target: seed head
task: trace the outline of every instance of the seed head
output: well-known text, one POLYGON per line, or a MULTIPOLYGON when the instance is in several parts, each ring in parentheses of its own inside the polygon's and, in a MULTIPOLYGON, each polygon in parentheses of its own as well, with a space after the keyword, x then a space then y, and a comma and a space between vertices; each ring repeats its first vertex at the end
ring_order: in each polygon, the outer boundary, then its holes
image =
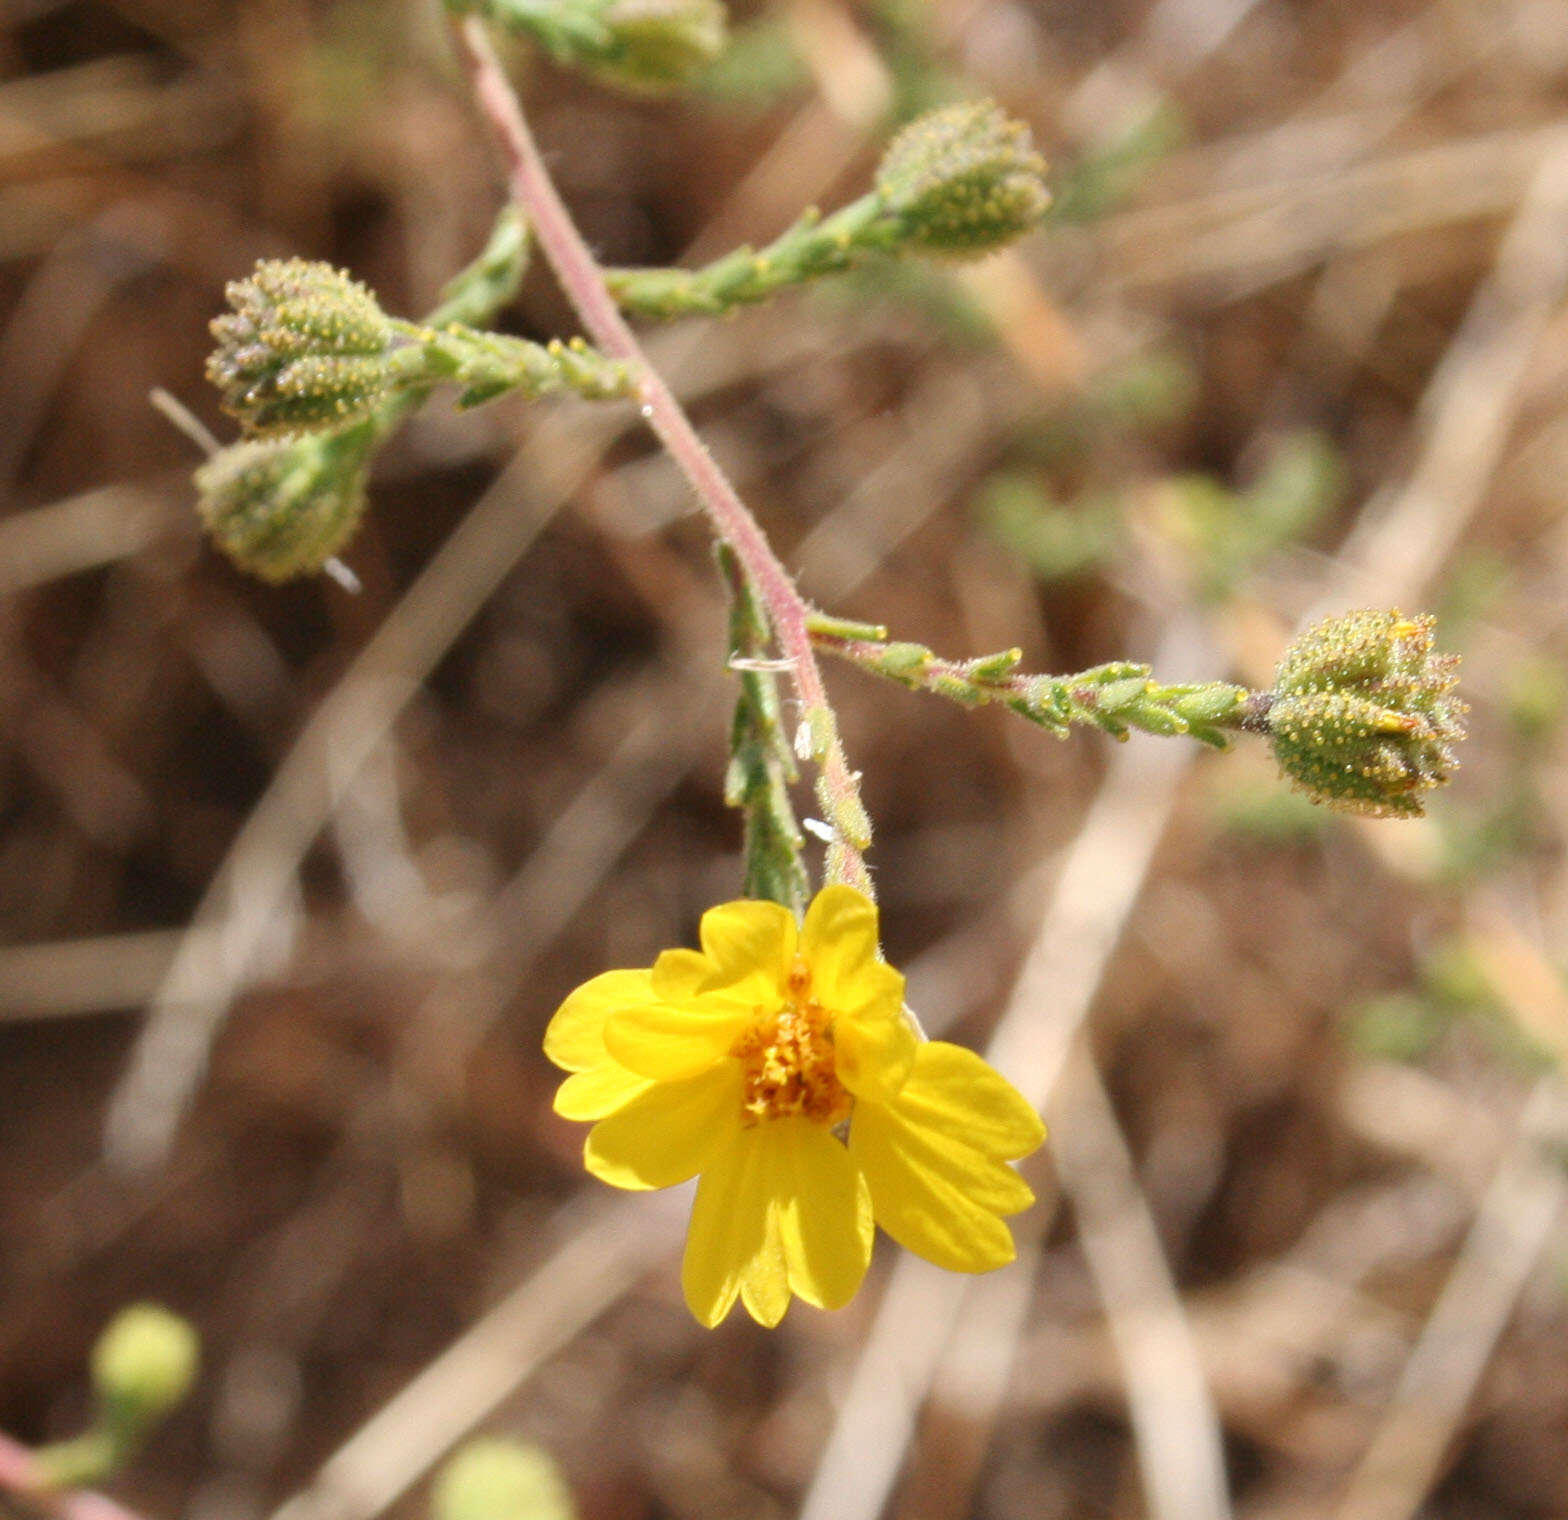
POLYGON ((889 209, 902 219, 911 242, 929 251, 964 256, 979 255, 999 247, 1028 231, 1041 219, 1051 200, 1043 179, 1046 164, 1033 147, 1028 127, 1007 117, 996 103, 985 99, 954 104, 928 113, 905 126, 891 142, 879 169, 875 186, 889 209))
POLYGON ((259 262, 250 277, 230 283, 226 293, 233 310, 210 323, 219 346, 207 360, 207 377, 223 391, 223 407, 251 432, 277 434, 338 428, 369 414, 394 387, 387 361, 398 341, 398 327, 382 311, 374 296, 362 285, 324 263, 293 259, 259 262))
POLYGON ((1434 653, 1431 615, 1407 618, 1396 611, 1362 610, 1329 619, 1310 628, 1289 646, 1280 664, 1266 720, 1278 764, 1296 789, 1336 810, 1376 816, 1422 816, 1424 793, 1446 782, 1457 764, 1452 746, 1463 738, 1465 704, 1454 695, 1459 656, 1434 653))
POLYGON ((325 561, 338 552, 356 530, 366 507, 365 451, 354 434, 247 440, 220 450, 195 472, 198 516, 218 547, 240 568, 274 583, 319 571, 325 561))

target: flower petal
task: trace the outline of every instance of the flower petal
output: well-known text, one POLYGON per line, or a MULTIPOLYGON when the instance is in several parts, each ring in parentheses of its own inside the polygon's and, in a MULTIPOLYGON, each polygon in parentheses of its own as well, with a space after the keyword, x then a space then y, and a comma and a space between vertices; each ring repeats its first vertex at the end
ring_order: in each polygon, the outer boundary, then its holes
POLYGON ((649 1081, 607 1059, 601 1064, 567 1077, 557 1090, 554 1101, 555 1112, 565 1118, 575 1120, 598 1120, 615 1111, 650 1087, 649 1081))
POLYGON ((835 1071, 844 1086, 858 1097, 878 1101, 890 1101, 903 1087, 914 1067, 920 1043, 902 1008, 903 976, 880 964, 870 971, 885 971, 898 980, 898 993, 867 1008, 838 1015, 834 1022, 835 1071))
MULTIPOLYGON (((961 1142, 917 1125, 895 1107, 890 1109, 866 1104, 868 1114, 890 1115, 895 1132, 888 1136, 906 1164, 930 1179, 944 1181, 964 1194, 973 1204, 1000 1216, 1011 1215, 1029 1207, 1033 1201, 1033 1191, 1013 1167, 961 1142)), ((870 1121, 873 1127, 879 1122, 874 1116, 870 1121)))
POLYGON ((700 927, 701 946, 714 971, 714 980, 708 987, 724 987, 761 977, 767 984, 767 996, 783 988, 796 951, 797 929, 793 915, 780 904, 761 900, 740 900, 714 907, 703 914, 700 927))
POLYGON ((737 1063, 728 1062, 687 1081, 655 1084, 594 1125, 585 1143, 584 1158, 587 1169, 606 1183, 628 1189, 661 1188, 682 1182, 704 1169, 713 1153, 740 1127, 742 1074, 737 1063))
POLYGON ((657 998, 704 1013, 734 1012, 741 1009, 750 1016, 758 1006, 773 1006, 779 997, 778 984, 771 961, 763 968, 735 980, 735 966, 722 970, 702 952, 685 949, 673 949, 661 953, 652 969, 652 985, 657 998))
POLYGON ((713 1011, 694 1005, 651 1003, 615 1012, 604 1025, 604 1043, 610 1057, 638 1075, 663 1082, 683 1080, 709 1068, 727 1056, 746 1024, 750 1014, 737 1007, 713 1011))
POLYGON ((898 1112, 924 1127, 947 1134, 999 1159, 1018 1159, 1034 1151, 1045 1138, 1045 1128, 1034 1109, 1016 1088, 972 1050, 948 1042, 934 1041, 920 1045, 913 1072, 899 1094, 898 1112))
POLYGON ((743 1305, 754 1320, 767 1328, 774 1328, 782 1319, 791 1301, 788 1266, 780 1231, 778 1209, 770 1204, 765 1213, 763 1242, 741 1275, 740 1295, 743 1305))
MULTIPOLYGON (((711 1156, 701 1178, 693 1207, 682 1265, 682 1287, 688 1307, 700 1323, 711 1329, 726 1317, 746 1279, 755 1302, 768 1307, 778 1302, 778 1276, 785 1270, 781 1252, 768 1250, 768 1194, 757 1183, 756 1127, 732 1134, 711 1156)), ((788 1298, 787 1278, 783 1285, 784 1301, 788 1298)))
POLYGON ((721 1321, 739 1293, 752 1317, 771 1327, 782 1317, 792 1292, 820 1307, 837 1308, 849 1300, 861 1284, 870 1256, 873 1230, 869 1194, 843 1146, 820 1124, 801 1118, 769 1121, 744 1129, 710 1158, 699 1185, 683 1265, 683 1285, 692 1314, 709 1327, 721 1321))
POLYGON ((843 884, 832 884, 820 891, 810 904, 801 931, 800 951, 812 971, 813 993, 826 1007, 839 1011, 858 1006, 865 1000, 861 980, 869 968, 878 965, 878 916, 875 904, 861 892, 843 884))
POLYGON ((661 1000, 671 1002, 684 1002, 700 995, 713 973, 713 966, 702 952, 685 948, 677 948, 660 952, 651 970, 651 982, 654 992, 661 1000))
POLYGON ((843 1145, 824 1126, 805 1118, 790 1118, 758 1126, 767 1151, 768 1175, 788 1269, 789 1287, 805 1301, 831 1310, 847 1303, 859 1288, 870 1260, 873 1232, 869 1192, 843 1145))
POLYGON ((840 1015, 860 1019, 903 1019, 905 980, 904 975, 883 961, 875 961, 862 968, 837 1002, 827 1004, 840 1015))
POLYGON ((949 1270, 975 1272, 991 1270, 1014 1259, 1016 1253, 1011 1233, 998 1214, 1015 1212, 1032 1201, 1032 1193, 1010 1168, 967 1147, 933 1143, 933 1137, 902 1121, 889 1107, 860 1103, 853 1118, 848 1149, 867 1182, 877 1222, 901 1245, 949 1270))
POLYGON ((621 1009, 657 1002, 649 969, 608 971, 592 978, 570 993, 551 1020, 544 1037, 544 1053, 554 1064, 572 1072, 600 1065, 606 1058, 603 1032, 607 1018, 621 1009))
POLYGON ((906 1247, 952 1270, 980 1271, 1004 1264, 1015 1255, 1011 1234, 999 1218, 1028 1207, 1034 1195, 1004 1160, 1024 1155, 1043 1140, 1044 1126, 1015 1088, 970 1050, 943 1042, 920 1044, 910 1078, 890 1103, 858 1103, 851 1124, 850 1151, 866 1177, 878 1223, 906 1247))

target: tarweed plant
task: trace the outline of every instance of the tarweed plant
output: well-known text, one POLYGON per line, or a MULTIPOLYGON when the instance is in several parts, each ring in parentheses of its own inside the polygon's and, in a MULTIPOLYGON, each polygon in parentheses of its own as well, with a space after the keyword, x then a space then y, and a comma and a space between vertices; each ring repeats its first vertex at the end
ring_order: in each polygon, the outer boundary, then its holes
MULTIPOLYGON (((1196 741, 1219 752, 1250 736, 1266 744, 1288 786, 1325 809, 1377 818, 1415 819, 1454 771, 1466 708, 1456 693, 1457 657, 1438 652, 1431 615, 1365 607, 1325 617, 1289 643, 1268 690, 1224 680, 1165 682, 1145 663, 1117 659, 1064 675, 1030 670, 1021 645, 972 655, 942 654, 880 622, 841 617, 810 604, 644 350, 628 320, 714 319, 813 282, 922 258, 944 264, 984 258, 1053 226, 1048 170, 1026 126, 989 99, 958 99, 924 112, 893 133, 864 193, 829 211, 809 205, 768 245, 738 247, 698 268, 602 268, 565 208, 490 38, 498 28, 609 85, 651 97, 692 84, 724 49, 727 21, 719 0, 447 0, 456 50, 505 168, 509 194, 485 246, 420 320, 396 316, 352 273, 309 258, 264 259, 229 284, 206 372, 242 433, 195 470, 196 511, 209 538, 238 570, 275 584, 331 570, 372 508, 375 456, 398 427, 440 390, 470 409, 505 396, 633 405, 669 453, 707 517, 729 615, 727 661, 739 688, 726 743, 725 799, 739 814, 741 870, 732 897, 702 913, 695 947, 665 947, 647 966, 600 969, 560 1003, 544 1035, 544 1054, 565 1073, 552 1102, 562 1119, 587 1125, 582 1164, 597 1180, 631 1192, 696 1182, 680 1277, 685 1303, 698 1324, 716 1328, 738 1304, 758 1325, 777 1327, 795 1299, 831 1311, 854 1298, 868 1272, 877 1226, 904 1248, 954 1273, 989 1273, 1016 1259, 1011 1221, 1035 1199, 1017 1166, 1046 1139, 1040 1115, 1006 1077, 964 1046, 926 1037, 901 972, 885 959, 872 863, 873 828, 821 666, 823 657, 968 710, 996 706, 1061 740, 1077 728, 1196 741), (538 247, 583 328, 541 344, 494 329, 538 247), (812 788, 809 817, 796 812, 803 781, 812 788)), ((167 1309, 138 1303, 111 1321, 91 1353, 92 1412, 80 1434, 30 1451, 0 1439, 0 1486, 53 1514, 61 1496, 112 1477, 188 1394, 201 1364, 195 1330, 167 1309)), ((1195 478, 1169 486, 1163 508, 1193 552, 1195 594, 1217 600, 1252 562, 1314 517, 1334 488, 1322 448, 1302 441, 1245 496, 1195 478)), ((461 1450, 434 1488, 438 1520, 571 1520, 573 1497, 544 1452, 484 1441, 461 1450)), ((1000 476, 989 491, 991 523, 1047 579, 1114 553, 1116 534, 1076 519, 1071 542, 1026 476, 1000 476)), ((1096 198, 1083 184, 1056 224, 1096 198)))
POLYGON ((491 246, 423 323, 392 317, 352 275, 309 260, 264 261, 230 287, 208 372, 246 435, 197 471, 202 521, 235 564, 272 581, 316 571, 346 547, 365 509, 373 453, 396 424, 439 386, 453 385, 464 408, 507 394, 633 401, 686 476, 713 529, 732 607, 729 656, 740 683, 725 796, 744 816, 744 895, 703 915, 699 949, 668 948, 647 969, 602 971, 567 998, 547 1030, 545 1053, 569 1073, 554 1102, 563 1117, 591 1123, 583 1154, 588 1171, 616 1187, 646 1190, 699 1178, 681 1278, 692 1315, 712 1327, 738 1302, 762 1325, 777 1325, 794 1297, 832 1309, 853 1297, 870 1259, 874 1223, 908 1248, 956 1272, 990 1271, 1015 1255, 1006 1221, 1033 1198, 1011 1164, 1038 1147, 1045 1130, 1020 1093, 968 1049, 926 1039, 904 1000, 904 978, 883 960, 869 851, 873 832, 818 663, 821 654, 968 708, 998 705, 1061 738, 1076 726, 1193 739, 1223 751, 1237 734, 1266 737, 1289 784, 1332 809, 1409 818, 1452 771, 1464 706, 1454 696, 1454 658, 1433 653, 1431 618, 1368 609, 1325 620, 1290 646, 1270 692, 1222 681, 1164 684, 1146 665, 1118 660, 1070 675, 1028 673, 1020 647, 968 658, 947 658, 876 623, 843 621, 808 604, 643 350, 626 319, 721 315, 809 281, 904 257, 983 258, 1039 228, 1051 203, 1045 166, 1025 127, 989 100, 960 100, 917 117, 891 139, 867 193, 827 215, 812 207, 766 248, 741 247, 699 269, 604 269, 596 261, 563 205, 487 33, 492 25, 531 37, 556 59, 641 91, 683 84, 723 45, 723 17, 713 0, 453 0, 456 41, 506 167, 511 194, 491 246), (516 287, 530 239, 537 243, 583 323, 584 336, 537 345, 485 326, 516 287), (811 769, 825 855, 815 892, 790 790, 802 766, 811 769))

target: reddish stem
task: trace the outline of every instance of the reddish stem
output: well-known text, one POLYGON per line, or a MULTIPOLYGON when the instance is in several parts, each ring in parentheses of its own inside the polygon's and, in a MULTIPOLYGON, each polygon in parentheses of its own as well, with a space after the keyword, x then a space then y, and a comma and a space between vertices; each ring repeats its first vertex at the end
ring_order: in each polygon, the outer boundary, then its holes
POLYGON ((607 354, 632 364, 639 376, 643 414, 690 483, 720 536, 732 546, 751 584, 768 613, 810 727, 821 778, 819 796, 834 834, 827 861, 828 879, 844 881, 870 896, 873 888, 861 852, 869 842, 869 824, 859 797, 858 782, 843 753, 807 626, 808 608, 763 532, 702 441, 667 384, 649 362, 606 287, 603 274, 563 204, 534 141, 516 95, 501 68, 481 22, 470 15, 458 25, 462 49, 471 72, 476 98, 504 151, 512 196, 529 216, 535 236, 594 343, 607 354))

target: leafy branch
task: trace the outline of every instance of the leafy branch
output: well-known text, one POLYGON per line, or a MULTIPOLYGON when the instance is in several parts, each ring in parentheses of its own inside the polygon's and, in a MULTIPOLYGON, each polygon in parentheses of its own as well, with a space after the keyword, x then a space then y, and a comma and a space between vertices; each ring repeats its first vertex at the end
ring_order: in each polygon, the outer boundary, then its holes
POLYGON ((1222 750, 1228 745, 1227 730, 1265 730, 1269 697, 1229 683, 1164 684, 1153 680, 1151 666, 1123 661, 1103 664, 1072 675, 1041 675, 1021 671, 1022 650, 1014 648, 961 661, 943 658, 917 642, 889 641, 880 626, 847 624, 817 615, 810 626, 815 647, 910 689, 927 691, 969 708, 996 703, 1065 739, 1072 726, 1094 726, 1120 740, 1134 729, 1161 736, 1186 735, 1222 750))

